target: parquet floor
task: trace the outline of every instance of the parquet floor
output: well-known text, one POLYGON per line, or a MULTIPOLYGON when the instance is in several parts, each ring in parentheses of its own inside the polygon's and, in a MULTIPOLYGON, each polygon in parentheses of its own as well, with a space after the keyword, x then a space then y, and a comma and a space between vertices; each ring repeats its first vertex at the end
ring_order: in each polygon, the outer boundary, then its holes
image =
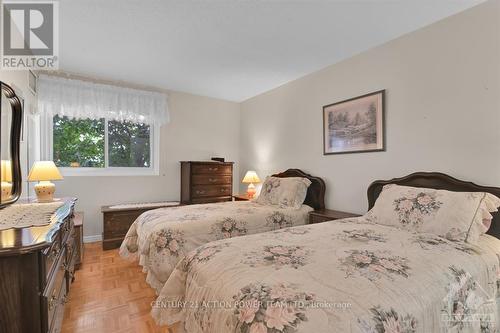
POLYGON ((137 263, 124 260, 120 257, 117 250, 102 251, 101 242, 85 244, 85 249, 83 265, 77 272, 69 294, 69 301, 66 305, 62 333, 168 333, 168 328, 157 326, 150 315, 151 308, 150 304, 155 298, 155 293, 145 281, 145 275, 137 263))

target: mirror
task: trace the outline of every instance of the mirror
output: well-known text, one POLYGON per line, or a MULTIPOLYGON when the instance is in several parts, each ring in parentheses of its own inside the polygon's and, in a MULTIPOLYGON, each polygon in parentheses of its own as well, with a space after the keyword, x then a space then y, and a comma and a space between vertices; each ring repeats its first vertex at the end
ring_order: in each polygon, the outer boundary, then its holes
POLYGON ((0 81, 1 89, 0 100, 1 104, 0 115, 0 184, 1 191, 0 200, 0 209, 17 201, 20 196, 22 189, 22 179, 20 165, 20 139, 23 113, 21 101, 10 86, 0 81))

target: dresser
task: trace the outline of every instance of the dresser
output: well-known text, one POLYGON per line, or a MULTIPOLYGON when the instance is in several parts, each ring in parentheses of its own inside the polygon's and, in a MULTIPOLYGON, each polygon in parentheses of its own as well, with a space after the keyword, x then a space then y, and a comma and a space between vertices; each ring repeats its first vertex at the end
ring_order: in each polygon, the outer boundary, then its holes
POLYGON ((102 241, 103 250, 108 250, 120 247, 125 237, 125 236, 133 222, 144 212, 154 209, 179 206, 179 202, 166 202, 162 205, 154 204, 149 205, 145 204, 137 204, 104 206, 100 207, 103 214, 103 243, 102 241))
POLYGON ((52 216, 50 224, 43 226, 4 230, 0 231, 0 333, 56 333, 61 331, 61 326, 64 313, 64 306, 67 300, 71 284, 74 278, 74 272, 79 253, 76 248, 78 236, 74 228, 73 213, 76 198, 63 199, 64 203, 52 216))
POLYGON ((189 161, 181 161, 181 204, 195 204, 219 202, 232 200, 233 166, 233 162, 190 161, 189 161))

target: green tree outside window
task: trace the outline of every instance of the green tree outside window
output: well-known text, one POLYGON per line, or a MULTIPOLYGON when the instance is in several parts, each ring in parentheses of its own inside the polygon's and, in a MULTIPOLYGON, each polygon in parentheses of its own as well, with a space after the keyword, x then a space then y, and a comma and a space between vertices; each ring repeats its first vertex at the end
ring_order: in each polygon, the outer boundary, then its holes
POLYGON ((107 159, 108 167, 151 167, 150 125, 127 122, 107 121, 103 119, 70 119, 66 117, 54 116, 53 121, 53 159, 58 167, 82 167, 105 168, 107 159), (105 142, 106 126, 107 130, 108 156, 105 156, 105 142))

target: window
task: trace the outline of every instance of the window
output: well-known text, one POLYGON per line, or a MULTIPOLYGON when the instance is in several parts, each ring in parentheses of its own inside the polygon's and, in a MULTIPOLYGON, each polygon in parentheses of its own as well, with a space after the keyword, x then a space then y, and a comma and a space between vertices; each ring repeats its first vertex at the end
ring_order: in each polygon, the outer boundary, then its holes
POLYGON ((142 90, 121 86, 97 83, 90 80, 82 80, 42 74, 38 77, 37 110, 40 116, 41 159, 51 159, 60 167, 62 174, 67 176, 80 175, 159 175, 159 131, 161 126, 169 122, 168 97, 164 92, 142 90))
POLYGON ((109 166, 116 167, 150 167, 150 129, 149 125, 126 122, 109 121, 108 124, 108 146, 109 166))
POLYGON ((158 146, 158 137, 154 132, 154 127, 146 124, 130 122, 122 122, 103 119, 72 119, 55 115, 51 120, 52 158, 65 175, 123 175, 128 174, 133 175, 158 174, 157 163, 155 165, 153 148, 158 146))
POLYGON ((83 120, 71 120, 65 117, 54 116, 53 119, 53 160, 58 167, 90 167, 101 168, 105 167, 105 151, 104 147, 105 143, 105 123, 104 119, 96 120, 87 119, 83 120))

